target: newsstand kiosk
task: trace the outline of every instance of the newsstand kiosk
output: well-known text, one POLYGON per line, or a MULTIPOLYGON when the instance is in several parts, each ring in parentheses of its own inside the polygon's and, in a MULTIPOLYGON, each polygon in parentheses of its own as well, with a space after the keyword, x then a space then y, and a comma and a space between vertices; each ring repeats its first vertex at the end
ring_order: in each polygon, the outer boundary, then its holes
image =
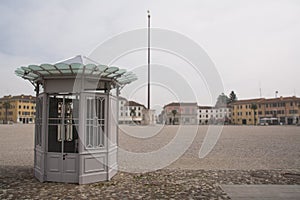
POLYGON ((134 74, 123 69, 90 63, 89 64, 77 63, 59 63, 52 65, 53 64, 30 65, 26 67, 20 67, 14 72, 19 76, 29 81, 34 85, 36 92, 36 108, 34 156, 34 174, 36 178, 42 182, 47 181, 75 183, 82 184, 110 180, 116 173, 118 169, 117 161, 118 143, 118 99, 119 89, 137 79, 134 74), (111 90, 115 91, 116 95, 112 95, 111 90))

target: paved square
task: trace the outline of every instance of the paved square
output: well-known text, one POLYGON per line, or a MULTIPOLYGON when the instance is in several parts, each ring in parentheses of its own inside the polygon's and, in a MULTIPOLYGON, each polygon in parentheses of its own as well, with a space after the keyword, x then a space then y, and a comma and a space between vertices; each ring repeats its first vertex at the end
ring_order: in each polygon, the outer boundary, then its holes
POLYGON ((234 200, 251 200, 255 199, 262 200, 299 200, 300 196, 300 185, 222 185, 222 189, 234 200))
MULTIPOLYGON (((299 191, 300 181, 300 127, 292 126, 275 126, 263 127, 241 126, 225 126, 219 139, 211 153, 203 159, 199 159, 198 154, 207 130, 209 126, 200 126, 197 131, 197 135, 189 148, 185 151, 181 157, 170 165, 160 170, 146 173, 133 173, 119 172, 111 181, 84 185, 57 183, 40 183, 33 176, 33 157, 34 125, 13 125, 0 125, 0 199, 97 199, 101 198, 118 199, 189 199, 226 199, 235 198, 239 191, 252 195, 240 198, 245 199, 250 198, 262 199, 263 196, 254 195, 265 195, 267 199, 275 199, 280 195, 286 195, 281 199, 292 198, 300 199, 299 191), (269 194, 279 194, 274 197, 268 197, 269 194)), ((149 152, 154 151, 168 144, 176 134, 178 126, 157 126, 152 127, 132 126, 120 126, 120 133, 119 137, 120 147, 132 152, 149 152)), ((125 166, 129 164, 138 166, 138 162, 130 163, 124 159, 118 162, 125 166)), ((187 126, 185 130, 189 135, 194 128, 187 126)), ((176 148, 181 148, 180 141, 176 148)), ((157 162, 161 161, 160 157, 157 162)))

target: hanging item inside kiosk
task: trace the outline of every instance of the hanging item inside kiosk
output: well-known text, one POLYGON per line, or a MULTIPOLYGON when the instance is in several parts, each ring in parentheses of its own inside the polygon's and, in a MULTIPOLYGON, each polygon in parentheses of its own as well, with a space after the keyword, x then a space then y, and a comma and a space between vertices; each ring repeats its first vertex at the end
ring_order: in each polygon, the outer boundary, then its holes
POLYGON ((65 133, 64 138, 65 141, 72 141, 73 137, 73 133, 72 135, 73 129, 72 116, 73 104, 72 102, 68 102, 64 106, 62 102, 58 102, 58 118, 61 120, 64 120, 65 122, 64 124, 58 125, 58 133, 57 140, 61 142, 62 140, 62 134, 65 133), (64 118, 64 119, 61 118, 63 117, 62 115, 66 116, 64 118))

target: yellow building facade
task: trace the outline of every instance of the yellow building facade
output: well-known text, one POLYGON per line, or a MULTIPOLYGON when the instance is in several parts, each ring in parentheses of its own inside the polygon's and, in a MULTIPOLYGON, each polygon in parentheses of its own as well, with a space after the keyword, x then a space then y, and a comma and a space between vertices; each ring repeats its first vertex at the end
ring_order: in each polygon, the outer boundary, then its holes
POLYGON ((250 125, 259 124, 263 125, 272 124, 274 125, 279 124, 290 125, 295 124, 299 124, 300 104, 300 98, 294 96, 292 97, 283 97, 266 99, 264 98, 253 99, 241 100, 231 103, 232 111, 232 123, 239 125, 250 125), (256 109, 252 108, 256 107, 256 109))
POLYGON ((0 123, 5 123, 6 121, 16 123, 23 123, 25 124, 30 123, 34 123, 35 121, 36 97, 29 95, 22 95, 14 96, 8 95, 10 96, 5 96, 1 98, 0 99, 0 123))

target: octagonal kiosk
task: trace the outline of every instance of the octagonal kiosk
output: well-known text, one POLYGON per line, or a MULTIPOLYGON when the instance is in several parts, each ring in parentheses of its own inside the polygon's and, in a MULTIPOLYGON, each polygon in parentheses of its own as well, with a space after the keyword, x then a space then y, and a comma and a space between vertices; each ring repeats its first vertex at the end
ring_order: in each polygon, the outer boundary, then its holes
POLYGON ((132 73, 122 69, 95 64, 71 63, 59 63, 53 65, 49 64, 35 65, 19 68, 14 72, 19 76, 30 81, 34 86, 37 94, 36 105, 35 141, 34 152, 34 174, 36 178, 42 182, 47 181, 75 183, 83 184, 101 181, 110 180, 116 173, 118 168, 117 164, 118 122, 118 99, 119 89, 132 81, 136 80, 136 76, 132 73), (111 94, 115 91, 116 95, 111 94))

